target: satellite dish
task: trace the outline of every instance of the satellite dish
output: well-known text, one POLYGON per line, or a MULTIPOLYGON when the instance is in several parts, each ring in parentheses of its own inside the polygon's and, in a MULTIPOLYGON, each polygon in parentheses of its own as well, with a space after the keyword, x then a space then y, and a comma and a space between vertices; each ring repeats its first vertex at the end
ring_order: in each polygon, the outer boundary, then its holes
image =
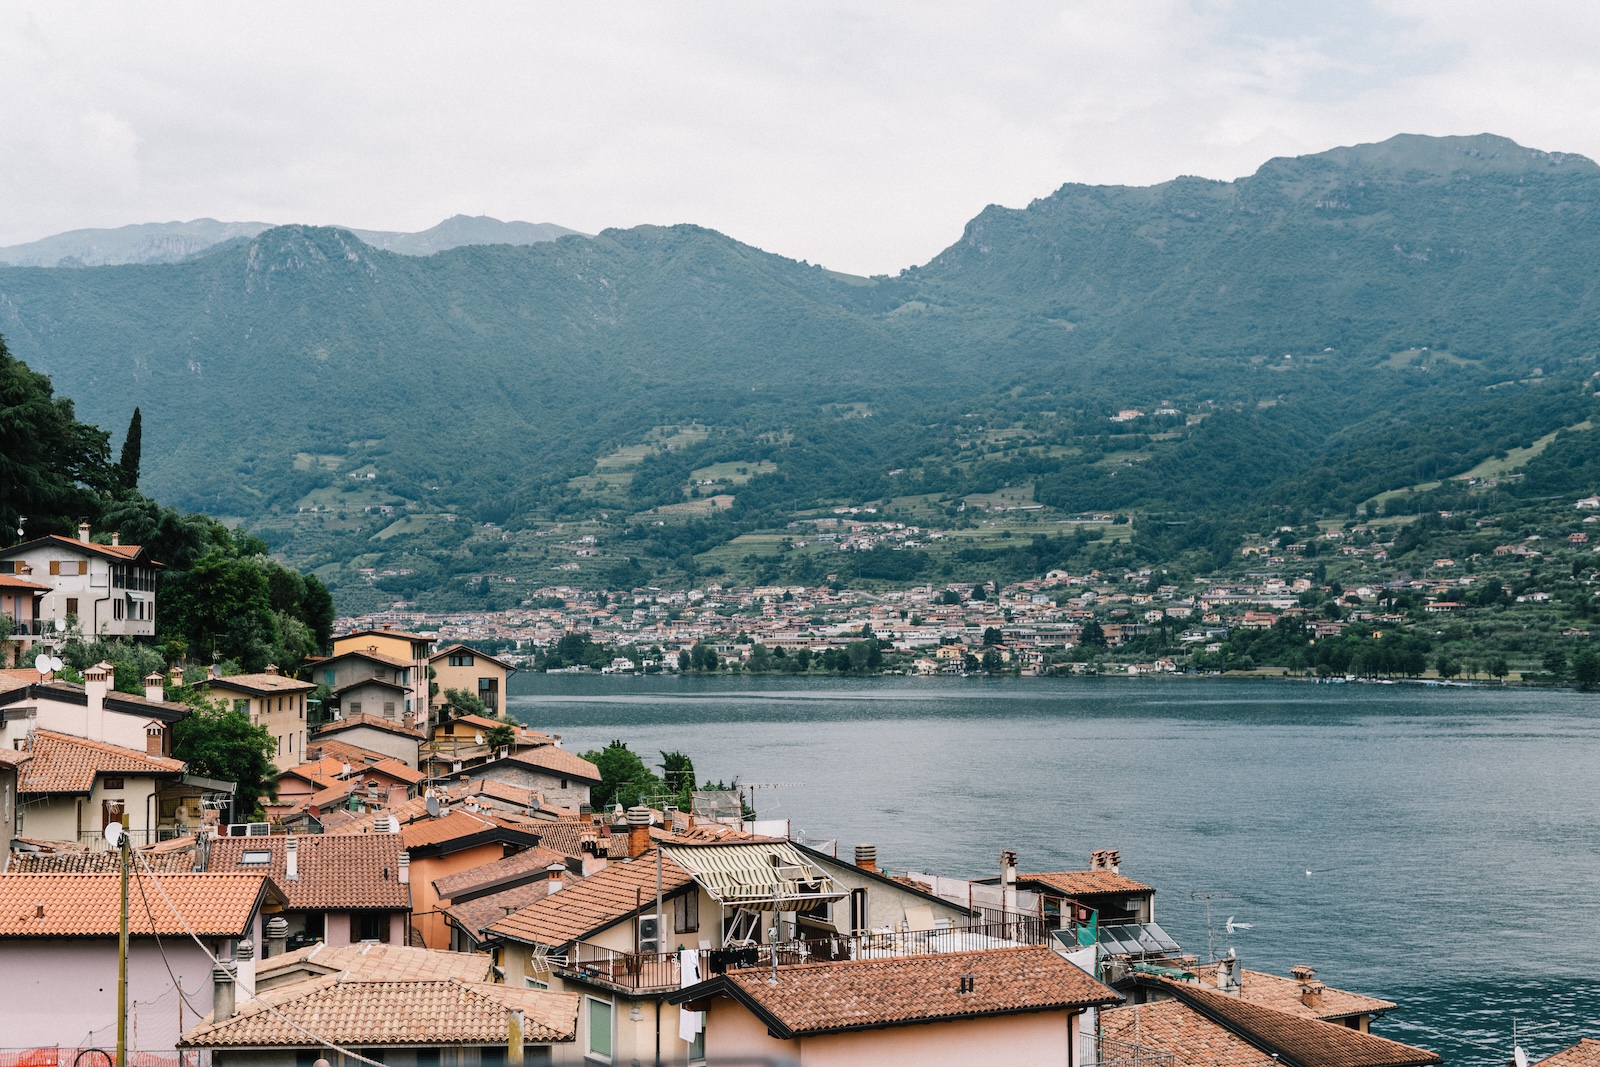
POLYGON ((1513 1056, 1515 1067, 1528 1067, 1529 1060, 1526 1051, 1519 1046, 1514 1046, 1513 1056))
POLYGON ((52 656, 50 660, 50 667, 52 672, 59 672, 63 667, 63 661, 58 657, 52 656))
POLYGON ((66 624, 64 620, 60 618, 56 618, 54 621, 54 627, 57 632, 64 632, 66 629, 66 624))
POLYGON ((40 653, 35 657, 34 664, 36 671, 42 675, 46 675, 51 673, 51 658, 48 654, 40 653))
POLYGON ((432 796, 427 796, 425 804, 428 817, 438 817, 440 813, 440 805, 438 799, 432 796))
POLYGON ((112 822, 105 826, 103 834, 108 846, 114 850, 119 848, 125 832, 120 822, 112 822))

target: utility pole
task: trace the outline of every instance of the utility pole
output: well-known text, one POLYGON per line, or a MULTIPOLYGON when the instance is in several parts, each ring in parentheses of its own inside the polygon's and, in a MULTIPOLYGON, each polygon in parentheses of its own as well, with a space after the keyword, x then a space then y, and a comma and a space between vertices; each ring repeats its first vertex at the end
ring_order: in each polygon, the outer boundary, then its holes
POLYGON ((120 825, 113 823, 117 828, 115 845, 120 853, 121 897, 118 959, 117 1034, 115 1067, 127 1067, 127 967, 129 932, 129 838, 120 825))

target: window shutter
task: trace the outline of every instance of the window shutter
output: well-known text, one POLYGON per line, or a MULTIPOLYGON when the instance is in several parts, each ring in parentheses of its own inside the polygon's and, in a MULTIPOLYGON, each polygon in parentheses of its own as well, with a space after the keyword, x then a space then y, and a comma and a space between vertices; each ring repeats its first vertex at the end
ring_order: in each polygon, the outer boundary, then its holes
POLYGON ((385 943, 389 943, 390 939, 391 913, 385 912, 379 916, 378 931, 378 941, 385 943))
POLYGON ((361 916, 360 912, 351 912, 349 916, 350 922, 350 944, 359 944, 362 939, 361 916))
POLYGON ((49 573, 52 575, 61 575, 61 561, 52 559, 49 563, 49 573))

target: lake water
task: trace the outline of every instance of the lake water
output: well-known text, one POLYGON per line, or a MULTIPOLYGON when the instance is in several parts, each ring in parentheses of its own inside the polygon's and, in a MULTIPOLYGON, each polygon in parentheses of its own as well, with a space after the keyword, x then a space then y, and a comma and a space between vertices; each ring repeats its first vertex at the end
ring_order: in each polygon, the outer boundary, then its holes
POLYGON ((519 675, 511 685, 508 708, 519 720, 563 735, 566 747, 581 752, 620 737, 654 765, 662 749, 689 752, 701 778, 799 784, 760 792, 762 816, 786 818, 809 839, 837 839, 841 857, 861 842, 875 843, 881 866, 965 876, 995 874, 1001 849, 1016 849, 1022 870, 1084 868, 1092 848, 1120 848, 1123 872, 1156 887, 1156 919, 1192 953, 1208 954, 1207 907, 1192 894, 1213 894, 1211 936, 1218 954, 1235 949, 1246 967, 1285 974, 1292 964, 1309 963, 1327 983, 1397 1001, 1377 1032, 1441 1051, 1450 1063, 1505 1064, 1515 1017, 1533 1060, 1600 1030, 1600 936, 1600 698, 1567 692, 1181 679, 719 679, 519 675), (1228 916, 1253 928, 1225 934, 1228 916))

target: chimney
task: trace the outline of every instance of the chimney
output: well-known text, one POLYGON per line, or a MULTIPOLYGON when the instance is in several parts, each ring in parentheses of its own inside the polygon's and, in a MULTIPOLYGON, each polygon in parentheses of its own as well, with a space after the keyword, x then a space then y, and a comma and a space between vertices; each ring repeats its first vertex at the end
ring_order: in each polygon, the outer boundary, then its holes
POLYGON ((546 867, 548 893, 553 894, 560 891, 564 888, 564 876, 567 872, 566 865, 555 863, 546 867))
POLYGON ((298 880, 298 839, 293 835, 287 837, 285 844, 285 876, 287 880, 298 880))
POLYGON ((147 748, 147 755, 155 757, 161 757, 165 755, 165 728, 158 723, 153 723, 146 728, 147 748))
POLYGON ((247 1000, 253 997, 255 992, 255 956, 253 942, 249 938, 238 940, 235 946, 234 957, 237 990, 243 993, 247 1000))
POLYGON ((649 808, 642 806, 634 806, 627 811, 628 842, 628 858, 636 858, 649 848, 650 838, 649 832, 652 816, 649 808))
POLYGON ((145 696, 146 701, 163 702, 165 698, 164 678, 161 673, 153 671, 144 678, 145 696))
POLYGON ((1314 979, 1301 984, 1301 1001, 1306 1007, 1318 1010, 1323 1009, 1323 994, 1325 987, 1323 983, 1314 979))
POLYGON ((279 667, 275 664, 268 664, 265 668, 263 673, 274 676, 277 676, 281 673, 279 667))
POLYGON ((875 844, 860 844, 855 847, 854 854, 855 866, 862 869, 877 872, 877 853, 875 844))
POLYGON ((399 855, 397 876, 399 884, 409 884, 410 878, 410 860, 408 851, 402 850, 399 855))
POLYGON ((1105 854, 1105 864, 1106 868, 1113 873, 1120 873, 1120 852, 1114 849, 1112 850, 1107 850, 1105 854))
POLYGON ((1218 961, 1216 981, 1217 989, 1221 992, 1229 995, 1238 996, 1241 990, 1238 961, 1236 957, 1230 955, 1218 961))
POLYGON ((87 544, 90 540, 91 528, 89 523, 85 522, 81 522, 78 527, 78 538, 79 542, 87 544))
POLYGON ((267 920, 264 927, 266 952, 268 958, 281 955, 286 951, 286 942, 288 934, 288 925, 286 920, 280 914, 267 920))
POLYGON ((1017 858, 1014 850, 1002 850, 1001 855, 1001 885, 1005 888, 1014 888, 1017 881, 1017 858))
POLYGON ((85 670, 83 675, 85 692, 87 697, 87 715, 92 718, 103 713, 104 701, 114 669, 110 663, 101 662, 85 670))
POLYGON ((235 989, 234 985, 235 965, 228 961, 221 961, 213 969, 212 974, 214 985, 212 1023, 219 1023, 232 1018, 235 1012, 235 989))
POLYGON ((115 531, 111 532, 111 540, 110 542, 112 546, 120 546, 120 533, 115 531))
POLYGON ((524 1056, 524 1019, 521 1010, 508 1010, 508 1044, 506 1061, 509 1067, 523 1067, 525 1061, 524 1056))

